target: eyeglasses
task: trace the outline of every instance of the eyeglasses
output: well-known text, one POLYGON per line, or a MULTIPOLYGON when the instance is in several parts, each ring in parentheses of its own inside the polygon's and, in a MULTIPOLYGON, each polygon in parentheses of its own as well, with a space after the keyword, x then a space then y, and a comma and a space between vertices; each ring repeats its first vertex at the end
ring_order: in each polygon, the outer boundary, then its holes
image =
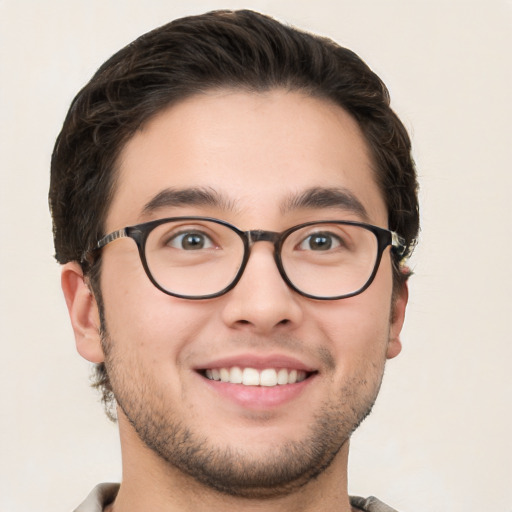
POLYGON ((120 238, 129 237, 136 242, 143 267, 148 277, 155 286, 166 294, 187 299, 206 299, 220 296, 233 289, 240 279, 248 262, 252 245, 257 242, 271 242, 274 246, 274 259, 280 274, 289 287, 305 297, 323 300, 333 300, 347 298, 363 292, 372 282, 377 272, 383 252, 390 245, 400 258, 405 253, 406 247, 404 239, 392 231, 364 223, 348 221, 314 221, 294 226, 280 233, 261 230, 242 231, 225 221, 206 217, 176 217, 161 219, 121 229, 108 234, 97 242, 97 250, 120 238))

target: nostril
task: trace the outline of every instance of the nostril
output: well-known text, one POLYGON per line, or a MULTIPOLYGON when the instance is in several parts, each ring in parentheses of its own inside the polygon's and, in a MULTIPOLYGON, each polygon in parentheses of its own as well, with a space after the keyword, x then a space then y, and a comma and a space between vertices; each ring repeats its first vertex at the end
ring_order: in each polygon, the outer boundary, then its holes
MULTIPOLYGON (((292 322, 288 319, 284 319, 280 321, 275 325, 277 326, 282 325, 280 326, 285 326, 291 323, 292 322)), ((245 319, 241 319, 237 321, 237 324, 242 325, 250 325, 253 323, 250 321, 245 319)))

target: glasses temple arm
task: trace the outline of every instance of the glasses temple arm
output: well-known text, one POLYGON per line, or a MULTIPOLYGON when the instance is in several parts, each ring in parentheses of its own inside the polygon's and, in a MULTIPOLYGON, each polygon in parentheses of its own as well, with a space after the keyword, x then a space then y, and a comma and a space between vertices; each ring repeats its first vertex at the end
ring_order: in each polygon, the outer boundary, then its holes
POLYGON ((395 232, 391 230, 391 244, 397 255, 401 258, 405 255, 407 248, 406 240, 395 232))
POLYGON ((128 235, 126 227, 121 229, 113 232, 105 236, 98 241, 94 247, 88 249, 83 253, 80 261, 83 263, 92 264, 94 261, 94 253, 104 247, 111 242, 120 238, 127 237, 128 235))

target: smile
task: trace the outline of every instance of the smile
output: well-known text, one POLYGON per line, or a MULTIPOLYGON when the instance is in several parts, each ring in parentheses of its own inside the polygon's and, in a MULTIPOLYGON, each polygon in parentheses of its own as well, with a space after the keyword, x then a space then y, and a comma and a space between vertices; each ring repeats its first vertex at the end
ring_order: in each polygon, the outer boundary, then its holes
POLYGON ((267 368, 260 370, 249 367, 243 368, 236 366, 232 367, 205 369, 204 376, 211 380, 234 384, 240 384, 246 386, 258 386, 271 387, 298 383, 303 381, 309 376, 308 372, 302 370, 282 368, 281 369, 273 368, 267 368))

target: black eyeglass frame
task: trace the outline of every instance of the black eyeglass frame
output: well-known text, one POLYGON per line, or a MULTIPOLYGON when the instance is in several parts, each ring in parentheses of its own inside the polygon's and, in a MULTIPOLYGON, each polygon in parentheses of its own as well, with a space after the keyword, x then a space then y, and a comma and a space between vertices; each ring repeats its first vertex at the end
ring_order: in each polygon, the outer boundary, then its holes
POLYGON ((90 256, 112 242, 120 238, 132 238, 136 243, 141 261, 146 274, 155 287, 167 295, 190 300, 202 300, 214 298, 224 295, 235 287, 241 278, 248 262, 252 245, 260 241, 266 241, 274 244, 274 259, 280 274, 287 285, 296 292, 305 297, 318 300, 338 300, 355 296, 366 290, 372 283, 378 270, 384 250, 390 245, 400 259, 405 253, 407 248, 405 239, 393 231, 369 224, 355 221, 329 220, 321 221, 312 221, 294 226, 280 233, 271 231, 261 230, 242 231, 235 226, 220 219, 198 216, 164 218, 123 228, 106 235, 99 240, 95 248, 83 257, 83 261, 90 261, 90 256), (148 266, 145 254, 146 242, 151 231, 162 224, 176 221, 207 221, 227 227, 236 233, 241 239, 244 245, 244 255, 240 267, 230 284, 218 292, 206 295, 185 295, 170 291, 162 287, 154 278, 148 266), (372 273, 364 285, 356 291, 338 296, 328 297, 312 295, 302 291, 291 282, 284 269, 281 258, 281 251, 286 238, 299 229, 318 224, 330 224, 358 226, 372 232, 377 240, 377 254, 372 273))

